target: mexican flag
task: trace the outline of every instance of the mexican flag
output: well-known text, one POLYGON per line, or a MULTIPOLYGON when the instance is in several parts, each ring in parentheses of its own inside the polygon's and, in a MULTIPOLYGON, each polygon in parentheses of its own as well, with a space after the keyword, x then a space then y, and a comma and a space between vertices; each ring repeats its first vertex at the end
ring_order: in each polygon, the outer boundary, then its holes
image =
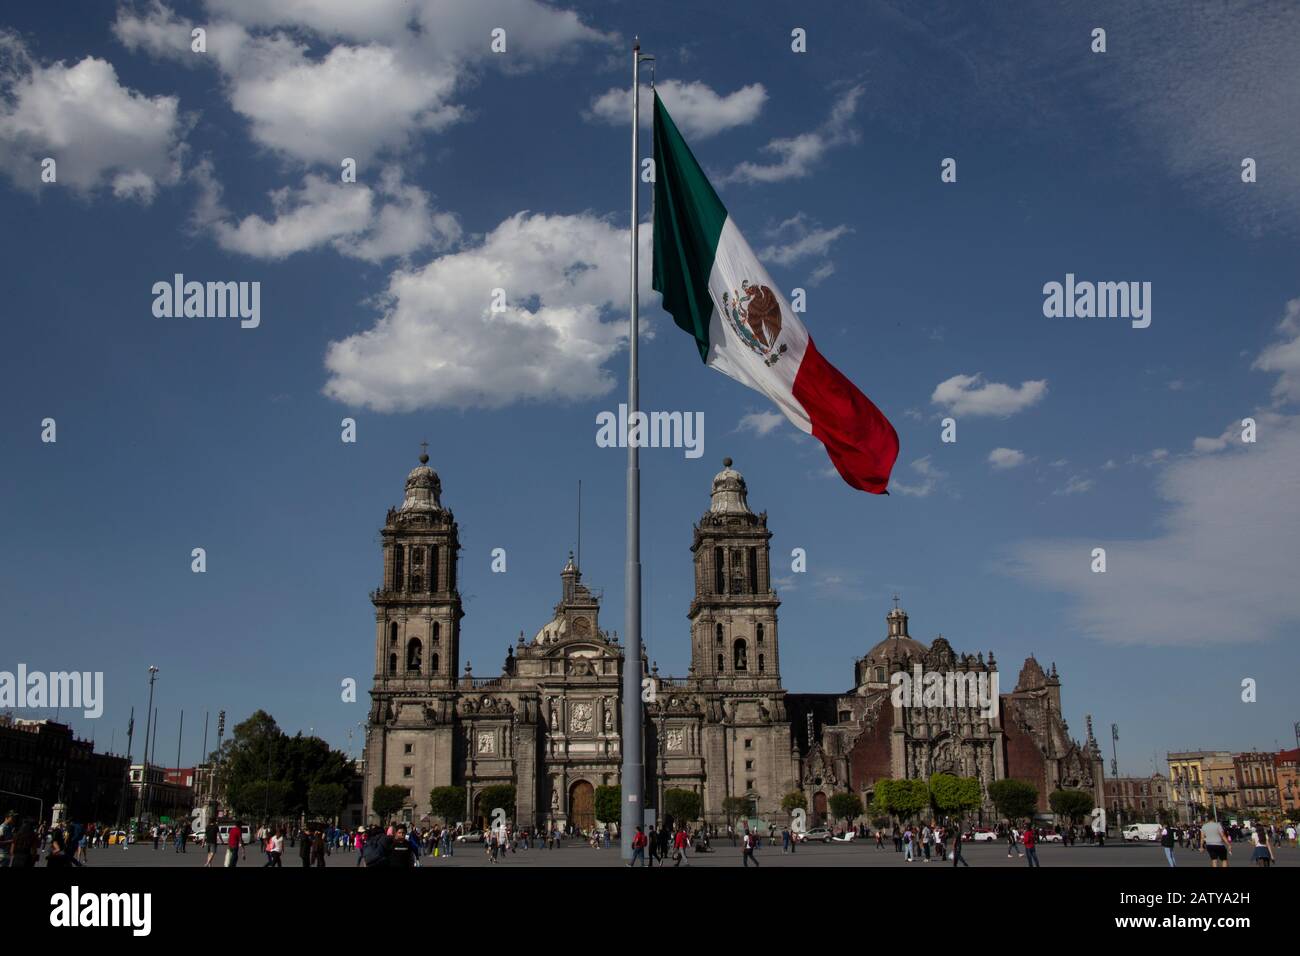
POLYGON ((705 364, 769 397, 797 428, 821 440, 840 475, 853 487, 876 494, 884 494, 899 449, 898 436, 889 421, 863 393, 822 356, 722 204, 656 93, 654 100, 654 156, 655 164, 653 288, 662 294, 665 308, 678 326, 693 336, 705 364))

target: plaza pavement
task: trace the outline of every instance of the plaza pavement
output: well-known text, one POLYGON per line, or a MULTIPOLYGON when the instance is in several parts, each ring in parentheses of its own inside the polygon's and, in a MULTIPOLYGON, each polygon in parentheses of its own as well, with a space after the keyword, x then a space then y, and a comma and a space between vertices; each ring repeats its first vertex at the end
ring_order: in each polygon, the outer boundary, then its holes
MULTIPOLYGON (((903 854, 894 851, 891 843, 879 851, 872 841, 861 843, 801 846, 794 854, 782 853, 779 845, 763 845, 756 853, 761 867, 888 867, 914 869, 953 868, 949 861, 905 863, 903 854)), ((1042 867, 1167 867, 1160 846, 1145 844, 1066 847, 1054 844, 1039 845, 1038 854, 1042 867)), ((558 850, 532 849, 503 854, 497 868, 577 867, 610 867, 622 864, 618 848, 593 849, 581 842, 568 842, 558 850)), ((88 866, 96 868, 117 867, 203 867, 206 851, 192 845, 181 855, 168 846, 153 851, 151 843, 123 849, 112 847, 89 850, 88 866)), ((963 845, 963 855, 972 868, 1003 867, 1027 868, 1025 858, 1007 858, 1004 843, 963 845)), ((421 868, 491 867, 481 844, 460 844, 453 857, 423 858, 421 868)), ((742 865, 741 850, 724 840, 714 844, 714 851, 706 854, 691 853, 690 867, 730 867, 742 865)), ((1178 867, 1209 868, 1208 856, 1190 849, 1175 848, 1178 867)), ((327 867, 355 868, 356 852, 335 850, 327 859, 327 867)), ((1275 848, 1276 866, 1300 865, 1300 851, 1293 847, 1275 848)), ((1253 867, 1249 859, 1253 848, 1248 844, 1235 848, 1229 868, 1253 867)), ((261 867, 266 858, 255 844, 239 864, 241 868, 261 867)), ((302 868, 296 847, 286 849, 283 868, 302 868)), ((224 847, 214 859, 214 869, 224 860, 224 847)))

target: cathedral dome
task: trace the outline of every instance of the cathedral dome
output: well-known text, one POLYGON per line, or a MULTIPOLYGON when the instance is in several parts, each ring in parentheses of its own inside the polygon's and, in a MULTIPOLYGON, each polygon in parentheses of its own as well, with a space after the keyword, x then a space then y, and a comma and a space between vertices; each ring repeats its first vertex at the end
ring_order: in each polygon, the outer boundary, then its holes
POLYGON ((913 660, 917 660, 925 656, 929 650, 924 644, 909 637, 887 637, 868 651, 867 658, 876 662, 901 661, 904 657, 909 655, 913 660))
POLYGON ((405 485, 405 497, 400 510, 404 512, 433 512, 441 509, 440 501, 441 485, 437 473, 427 465, 429 459, 427 454, 422 453, 419 459, 420 464, 409 472, 405 485))
POLYGON ((865 658, 876 662, 901 661, 906 655, 915 660, 923 657, 930 651, 925 645, 911 638, 908 632, 908 614, 900 607, 896 606, 887 614, 888 636, 869 651, 865 658))
POLYGON ((732 468, 732 459, 728 457, 723 460, 724 469, 714 477, 712 484, 710 512, 716 514, 752 514, 747 503, 747 487, 743 476, 732 468))

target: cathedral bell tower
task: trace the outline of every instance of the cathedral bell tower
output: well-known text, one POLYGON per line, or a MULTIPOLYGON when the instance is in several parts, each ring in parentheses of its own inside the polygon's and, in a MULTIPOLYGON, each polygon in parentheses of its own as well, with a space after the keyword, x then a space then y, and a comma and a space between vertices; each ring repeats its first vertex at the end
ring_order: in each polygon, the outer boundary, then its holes
POLYGON ((421 454, 418 466, 407 475, 403 505, 389 510, 382 532, 383 582, 371 595, 376 611, 376 657, 375 688, 381 696, 431 690, 453 690, 457 679, 462 602, 457 588, 458 528, 451 511, 440 504, 441 484, 437 473, 428 466, 428 454, 421 454))
POLYGON ((756 515, 748 507, 746 481, 726 457, 723 470, 713 478, 710 508, 694 528, 694 541, 695 595, 688 612, 692 638, 692 677, 718 687, 739 690, 772 690, 780 688, 777 619, 778 599, 770 584, 769 540, 766 512, 756 515))

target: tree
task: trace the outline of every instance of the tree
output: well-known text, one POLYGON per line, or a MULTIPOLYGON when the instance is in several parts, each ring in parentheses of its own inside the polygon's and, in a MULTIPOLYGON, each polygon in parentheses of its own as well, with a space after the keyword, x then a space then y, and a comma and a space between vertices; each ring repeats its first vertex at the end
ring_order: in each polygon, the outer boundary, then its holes
POLYGON ((493 811, 498 808, 504 809, 507 819, 514 819, 516 804, 516 789, 514 785, 500 784, 484 788, 480 793, 478 799, 478 806, 479 814, 487 819, 490 826, 492 818, 493 811))
POLYGON ((308 813, 317 820, 334 820, 343 811, 347 798, 346 789, 341 783, 315 783, 308 789, 308 813))
POLYGON ((464 813, 466 805, 466 791, 464 787, 454 786, 444 786, 431 789, 429 797, 430 810, 432 814, 441 818, 445 824, 449 825, 456 821, 460 820, 464 813))
POLYGON ((1049 805, 1054 813, 1071 824, 1075 824, 1090 813, 1094 806, 1094 799, 1092 794, 1086 791, 1075 789, 1059 789, 1052 792, 1049 796, 1049 805))
POLYGON ((595 789, 594 798, 594 810, 595 816, 598 821, 606 824, 621 820, 621 809, 622 805, 621 788, 614 786, 600 786, 595 789))
POLYGON ((733 796, 722 799, 722 810, 729 824, 741 817, 747 817, 751 806, 750 800, 744 797, 733 796))
POLYGON ((807 804, 806 795, 801 791, 791 791, 783 796, 781 803, 781 809, 787 813, 792 814, 795 809, 807 809, 807 804))
POLYGON ((676 788, 664 790, 664 811, 676 820, 686 822, 696 820, 700 817, 701 805, 701 799, 699 794, 692 790, 676 788))
POLYGON ((863 803, 858 794, 849 792, 834 793, 829 799, 829 807, 833 816, 844 821, 847 826, 853 819, 863 814, 863 803))
POLYGON ((929 782, 930 805, 943 816, 960 817, 979 808, 983 804, 978 778, 960 777, 948 774, 937 773, 932 775, 929 782))
POLYGON ((262 779, 245 782, 233 790, 228 791, 229 802, 238 815, 247 819, 271 820, 286 814, 286 806, 288 798, 288 787, 283 781, 262 779))
POLYGON ((396 814, 405 804, 407 800, 407 789, 397 785, 379 785, 374 790, 371 803, 371 809, 381 820, 386 822, 396 814))
POLYGON ((1024 781, 1008 778, 994 782, 989 785, 989 796, 1000 815, 1012 821, 1023 818, 1032 818, 1037 806, 1038 791, 1034 786, 1024 781))
POLYGON ((897 780, 885 779, 876 782, 874 790, 873 811, 900 820, 909 819, 929 805, 929 788, 925 781, 917 780, 897 780))

